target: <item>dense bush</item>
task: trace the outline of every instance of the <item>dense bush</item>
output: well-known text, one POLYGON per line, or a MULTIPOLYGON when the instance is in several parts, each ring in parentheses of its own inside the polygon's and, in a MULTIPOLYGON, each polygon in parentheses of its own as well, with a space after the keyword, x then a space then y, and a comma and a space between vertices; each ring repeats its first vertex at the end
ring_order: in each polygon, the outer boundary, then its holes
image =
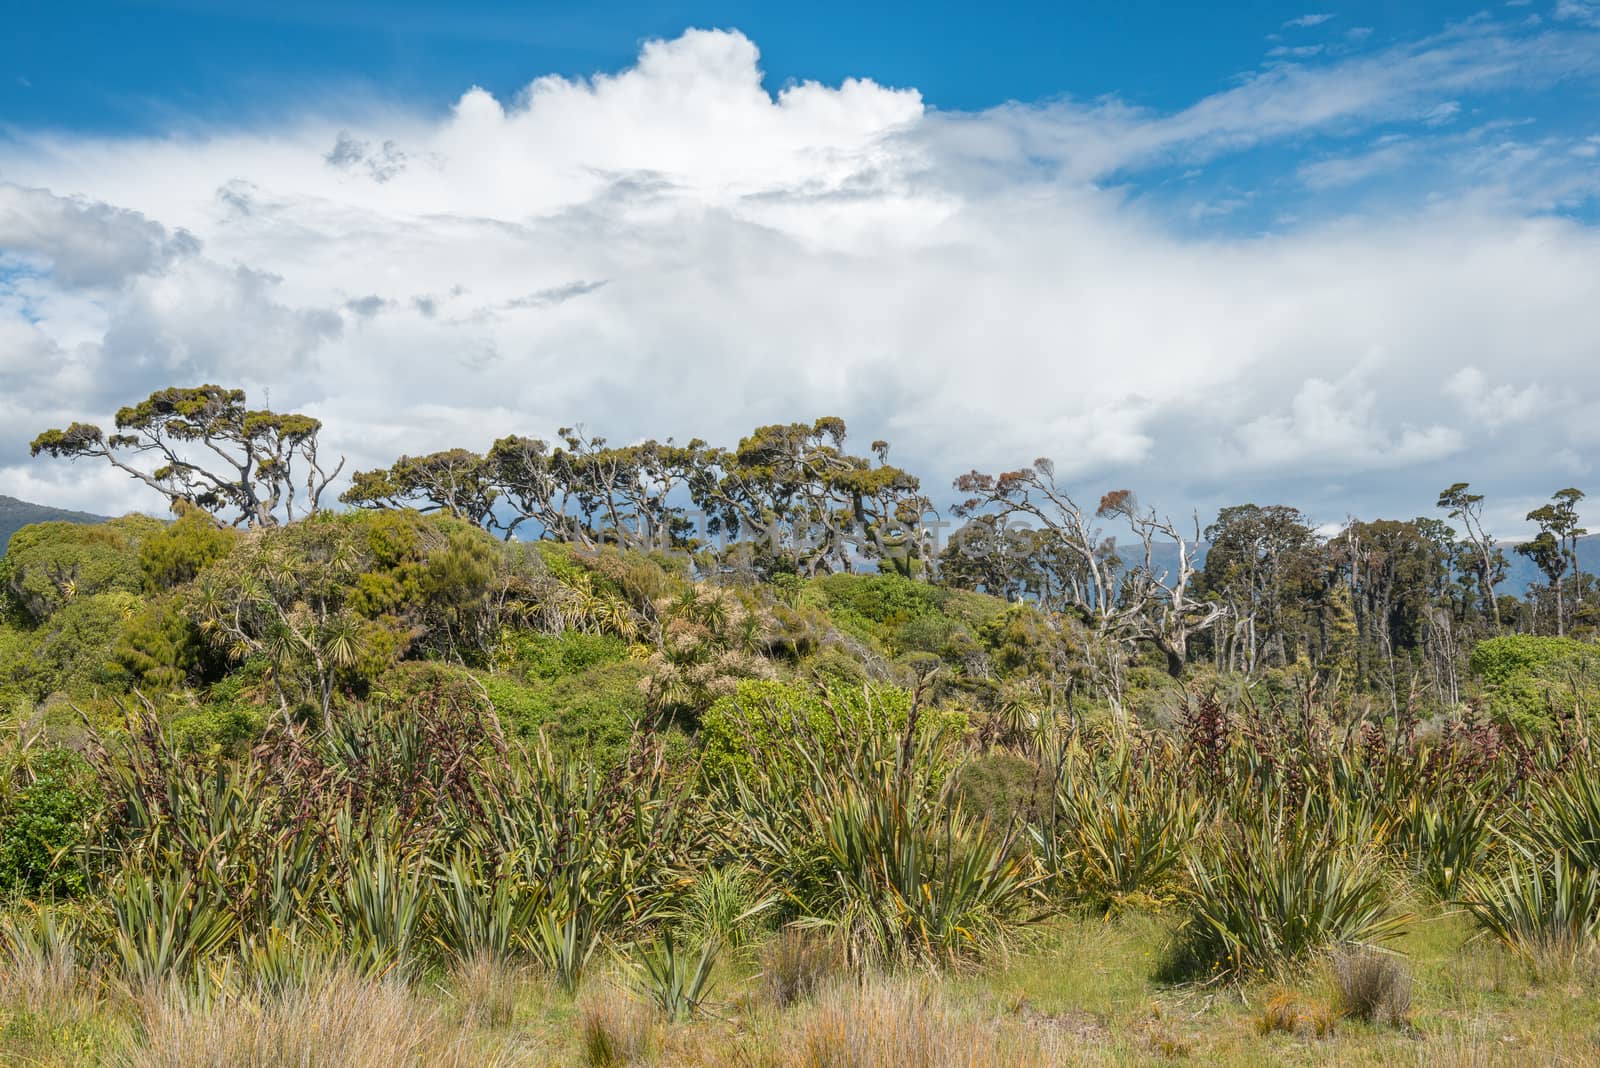
MULTIPOLYGON (((968 966, 990 959, 1047 914, 1178 912, 1169 977, 1251 980, 1394 934, 1402 885, 1464 906, 1483 929, 1526 957, 1578 959, 1600 947, 1600 796, 1582 722, 1550 722, 1584 696, 1594 653, 1581 643, 1515 638, 1482 643, 1472 663, 1502 721, 1543 723, 1541 742, 1469 716, 1424 723, 1324 695, 1315 669, 1295 664, 1245 679, 1202 666, 1175 682, 1153 648, 1103 649, 1075 617, 883 574, 696 583, 675 564, 637 553, 502 543, 459 519, 383 511, 338 515, 236 535, 187 514, 176 522, 126 521, 97 536, 64 526, 36 529, 7 560, 17 621, 0 627, 0 697, 17 722, 59 740, 69 724, 97 773, 92 783, 65 758, 7 757, 0 797, 0 894, 85 897, 91 918, 73 943, 112 978, 190 983, 228 973, 284 990, 310 957, 408 980, 480 965, 536 968, 568 990, 599 960, 633 958, 668 1012, 694 1012, 704 946, 755 955, 764 936, 777 999, 809 996, 825 974, 877 965, 968 966), (1100 684, 1112 658, 1132 714, 1109 725, 1074 696, 1100 684)), ((1363 970, 1339 1004, 1364 1015, 1363 970)))
POLYGON ((1482 680, 1487 707, 1494 716, 1519 728, 1546 729, 1561 717, 1591 717, 1600 711, 1600 646, 1567 638, 1530 635, 1505 635, 1478 642, 1469 658, 1471 670, 1482 680))
POLYGON ((139 554, 141 542, 162 529, 161 522, 142 516, 130 516, 101 524, 89 525, 56 521, 26 526, 13 535, 4 556, 0 558, 0 591, 8 598, 20 620, 31 625, 43 622, 67 604, 99 594, 114 592, 139 593, 144 586, 139 554))
POLYGON ((890 686, 866 688, 826 687, 797 682, 751 681, 740 684, 735 694, 719 699, 701 717, 699 737, 707 769, 714 774, 736 773, 749 774, 754 767, 795 766, 805 750, 796 739, 815 740, 811 756, 826 764, 836 750, 855 741, 866 730, 900 731, 911 705, 910 691, 890 686))
POLYGON ((646 701, 639 685, 645 674, 641 665, 625 660, 607 660, 556 678, 524 680, 509 675, 490 675, 484 681, 490 699, 507 732, 527 739, 544 732, 561 753, 588 751, 604 763, 622 752, 646 715, 646 701))
POLYGON ((167 729, 174 745, 183 752, 216 756, 239 757, 262 735, 268 716, 266 709, 245 703, 219 703, 207 702, 191 709, 185 709, 172 715, 167 722, 167 729))
POLYGON ((78 893, 86 886, 81 848, 92 801, 92 787, 82 760, 69 751, 57 749, 30 757, 24 770, 30 781, 8 798, 0 799, 0 893, 53 897, 78 893))
POLYGON ((155 590, 171 589, 193 579, 208 565, 227 556, 237 544, 240 536, 235 530, 219 526, 209 515, 197 509, 189 509, 174 522, 146 535, 139 546, 139 560, 148 586, 155 590))
POLYGON ((957 773, 956 798, 968 812, 1001 826, 1031 823, 1041 820, 1049 803, 1048 795, 1051 787, 1051 775, 1035 760, 1008 749, 995 749, 967 760, 957 773))
POLYGON ((176 592, 148 597, 126 620, 112 651, 112 658, 128 675, 135 684, 148 693, 158 693, 220 681, 228 666, 227 651, 208 641, 184 597, 176 592))
POLYGON ((503 635, 495 655, 496 666, 503 670, 509 670, 529 679, 552 680, 582 672, 598 664, 626 659, 628 652, 627 644, 615 635, 567 630, 551 634, 526 631, 512 631, 503 635))
POLYGON ((36 700, 58 692, 82 694, 96 688, 123 689, 130 678, 114 654, 125 627, 142 603, 136 595, 121 589, 77 598, 59 606, 43 622, 0 646, 0 690, 8 688, 36 700))

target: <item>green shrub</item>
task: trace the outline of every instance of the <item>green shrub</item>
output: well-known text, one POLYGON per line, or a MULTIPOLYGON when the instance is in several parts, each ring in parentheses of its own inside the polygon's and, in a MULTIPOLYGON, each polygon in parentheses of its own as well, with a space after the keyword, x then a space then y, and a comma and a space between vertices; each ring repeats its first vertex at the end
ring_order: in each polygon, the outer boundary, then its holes
POLYGON ((558 751, 568 754, 587 752, 604 764, 624 751, 637 723, 646 715, 646 699, 639 686, 645 669, 629 660, 602 660, 574 673, 550 679, 523 680, 503 673, 483 678, 491 703, 508 734, 527 738, 544 732, 558 751))
POLYGON ((947 648, 958 628, 958 624, 944 616, 924 615, 908 619, 895 630, 890 644, 897 650, 940 654, 947 648))
POLYGON ((825 739, 800 722, 787 755, 760 754, 734 783, 733 799, 740 807, 754 851, 765 856, 798 924, 835 931, 851 962, 859 966, 914 964, 940 966, 978 959, 1006 944, 1018 929, 1036 918, 1029 910, 1034 869, 1018 842, 1019 828, 1000 828, 966 814, 954 799, 947 735, 933 727, 917 730, 901 710, 899 731, 884 729, 881 712, 869 705, 856 729, 825 739))
POLYGON ((1473 649, 1469 661, 1472 672, 1481 680, 1486 706, 1497 719, 1527 730, 1548 727, 1555 716, 1588 715, 1600 710, 1600 647, 1568 638, 1527 635, 1509 635, 1483 640, 1473 649))
POLYGON ((1478 926, 1524 960, 1537 976, 1559 978, 1566 976, 1580 959, 1594 952, 1600 924, 1600 873, 1584 870, 1562 854, 1548 860, 1517 849, 1499 875, 1477 877, 1470 882, 1463 901, 1478 926))
POLYGON ((957 778, 956 796, 966 811, 1001 826, 1038 820, 1047 800, 1051 776, 1035 761, 1007 749, 996 749, 970 759, 961 766, 957 778))
POLYGON ((1054 884, 1071 898, 1096 911, 1113 912, 1130 905, 1167 905, 1176 898, 1186 853, 1200 820, 1200 806, 1190 793, 1163 771, 1140 768, 1124 753, 1109 766, 1096 767, 1083 760, 1066 764, 1057 783, 1048 819, 1034 834, 1054 884))
POLYGON ((636 946, 633 959, 635 987, 640 994, 669 1020, 680 1023, 698 1015, 711 990, 718 943, 713 939, 705 941, 696 954, 677 945, 668 929, 655 944, 636 946))
POLYGON ((1527 836, 1544 856, 1565 856, 1583 871, 1600 873, 1600 773, 1584 760, 1578 760, 1566 774, 1539 785, 1534 794, 1536 815, 1527 828, 1527 836))
POLYGON ((113 661, 131 676, 134 683, 147 693, 159 693, 220 677, 227 666, 224 654, 210 646, 181 599, 176 594, 152 597, 132 612, 117 639, 111 653, 113 661))
POLYGON ((527 678, 550 680, 580 673, 598 664, 626 659, 628 654, 627 644, 614 635, 565 630, 552 634, 521 631, 510 632, 503 636, 496 654, 496 667, 514 671, 527 678))
POLYGON ((246 704, 207 704, 173 717, 166 725, 167 738, 180 752, 238 757, 244 753, 261 735, 267 720, 266 711, 246 704))
POLYGON ((150 533, 139 546, 139 560, 148 587, 154 590, 170 589, 193 579, 207 565, 228 555, 237 543, 240 534, 231 529, 220 527, 209 515, 197 509, 190 509, 174 522, 150 533))
POLYGON ((1388 845, 1399 861, 1422 886, 1441 900, 1450 900, 1456 897, 1487 854, 1493 832, 1490 805, 1473 795, 1448 796, 1441 793, 1424 796, 1414 795, 1407 800, 1392 821, 1388 845))
POLYGON ((136 613, 141 603, 135 594, 120 590, 78 598, 61 606, 13 646, 9 660, 0 662, 0 689, 8 684, 37 700, 57 692, 82 693, 98 687, 124 690, 130 680, 127 672, 116 660, 115 649, 129 619, 136 613))
POLYGON ((401 708, 420 704, 449 705, 465 708, 482 706, 484 695, 472 671, 459 665, 436 661, 400 661, 388 667, 372 684, 367 696, 370 702, 392 708, 401 708))
POLYGON ((734 950, 742 949, 750 943, 778 898, 774 894, 760 895, 757 888, 759 880, 753 870, 740 864, 706 868, 698 874, 689 890, 683 910, 682 928, 700 942, 715 942, 734 950))
POLYGON ((32 782, 16 793, 0 814, 0 892, 40 896, 75 894, 83 889, 85 877, 81 857, 74 852, 83 840, 84 822, 92 808, 86 768, 76 754, 57 748, 31 761, 32 782))
POLYGON ((815 579, 817 587, 822 590, 831 608, 846 610, 872 623, 882 626, 894 627, 914 618, 940 614, 948 595, 943 589, 895 575, 866 575, 839 573, 815 579))
POLYGON ((765 680, 751 680, 740 683, 735 693, 717 700, 702 716, 699 735, 707 769, 714 774, 749 773, 753 764, 794 766, 801 758, 795 740, 802 730, 829 750, 810 755, 826 765, 832 748, 844 745, 870 723, 893 734, 903 726, 911 704, 909 691, 890 686, 872 688, 820 687, 808 683, 765 680))
POLYGON ((171 976, 188 976, 201 968, 236 934, 237 920, 195 875, 174 869, 155 876, 129 868, 107 889, 112 955, 125 980, 134 985, 156 982, 171 976))
POLYGON ((39 624, 70 603, 99 594, 114 592, 137 593, 144 587, 138 552, 140 541, 162 529, 160 521, 142 516, 130 516, 94 526, 53 520, 25 527, 13 534, 4 557, 0 557, 0 589, 27 623, 39 624))
POLYGON ((951 598, 949 591, 893 574, 866 575, 839 573, 814 580, 814 587, 822 593, 832 622, 840 630, 895 653, 910 651, 940 652, 958 625, 946 615, 944 609, 951 598))
POLYGON ((989 653, 995 670, 1004 678, 1031 674, 1048 676, 1060 669, 1064 662, 1082 663, 1083 651, 1075 647, 1065 632, 1033 604, 1020 603, 1011 605, 985 622, 978 630, 979 638, 989 653))

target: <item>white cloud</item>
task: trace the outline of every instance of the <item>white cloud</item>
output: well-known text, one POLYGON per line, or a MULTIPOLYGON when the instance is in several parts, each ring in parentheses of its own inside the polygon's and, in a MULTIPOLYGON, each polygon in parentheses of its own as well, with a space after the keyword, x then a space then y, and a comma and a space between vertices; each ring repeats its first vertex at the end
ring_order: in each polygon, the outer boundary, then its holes
POLYGON ((61 285, 69 287, 115 286, 131 276, 157 271, 176 258, 198 252, 198 242, 183 230, 170 237, 165 228, 136 211, 123 210, 104 203, 55 196, 47 190, 0 185, 0 256, 43 263, 61 285))
POLYGON ((1425 464, 1454 455, 1466 444, 1463 435, 1454 428, 1437 424, 1419 427, 1406 421, 1391 429, 1377 415, 1377 390, 1355 377, 1337 383, 1316 377, 1306 379, 1292 398, 1286 411, 1264 414, 1241 426, 1234 435, 1245 465, 1278 468, 1289 465, 1303 472, 1334 472, 1425 464))
POLYGON ((1312 28, 1325 23, 1335 18, 1336 14, 1326 13, 1313 13, 1304 15, 1288 20, 1282 24, 1284 28, 1312 28))
POLYGON ((1556 19, 1567 20, 1592 25, 1600 25, 1600 4, 1592 0, 1558 0, 1554 12, 1556 19))
POLYGON ((1459 102, 1451 100, 1443 102, 1425 112, 1422 116, 1422 121, 1428 126, 1440 126, 1449 123, 1460 113, 1461 109, 1459 102))
POLYGON ((1550 418, 1562 416, 1556 396, 1535 382, 1519 388, 1507 383, 1492 386, 1487 376, 1476 365, 1462 368, 1445 383, 1445 393, 1457 401, 1472 418, 1490 429, 1525 423, 1537 418, 1550 418))
POLYGON ((1494 23, 1468 22, 1429 38, 1321 63, 1280 61, 1241 77, 1236 85, 1168 115, 1156 114, 1112 100, 1086 104, 1068 100, 1039 105, 1016 104, 975 114, 933 113, 926 124, 937 148, 973 164, 1015 168, 1028 163, 1056 165, 1073 180, 1096 181, 1145 165, 1177 163, 1191 165, 1278 139, 1349 130, 1378 123, 1439 120, 1441 107, 1469 93, 1487 93, 1512 87, 1547 88, 1575 79, 1600 80, 1600 42, 1585 32, 1509 35, 1494 23))
POLYGON ((1326 46, 1319 44, 1302 46, 1277 46, 1268 50, 1267 56, 1277 58, 1306 58, 1315 56, 1324 51, 1326 46))
POLYGON ((1418 143, 1402 137, 1391 137, 1383 140, 1367 151, 1356 155, 1321 159, 1302 164, 1298 169, 1297 175, 1308 188, 1320 191, 1354 185, 1379 175, 1393 172, 1411 163, 1423 148, 1418 143))
MULTIPOLYGON (((1363 58, 1273 68, 1169 116, 1112 102, 1015 105, 964 115, 929 110, 916 92, 859 81, 764 90, 754 44, 736 33, 697 32, 645 45, 635 67, 585 81, 538 78, 514 101, 473 88, 441 119, 405 112, 293 117, 277 127, 140 139, 18 133, 0 146, 0 196, 0 492, 100 509, 151 503, 125 481, 24 457, 35 431, 74 418, 104 419, 119 404, 167 383, 234 382, 326 420, 328 445, 365 467, 401 454, 580 423, 617 441, 648 435, 733 441, 759 423, 841 414, 863 442, 888 437, 897 460, 927 474, 937 495, 956 471, 1050 456, 1090 490, 1117 482, 1173 510, 1311 491, 1304 474, 1344 479, 1343 496, 1292 500, 1317 512, 1428 506, 1436 483, 1537 480, 1561 448, 1584 450, 1576 428, 1530 418, 1513 441, 1481 413, 1514 411, 1529 388, 1490 381, 1560 382, 1576 404, 1599 404, 1600 237, 1582 222, 1527 215, 1523 195, 1534 181, 1556 187, 1586 165, 1570 144, 1514 171, 1505 151, 1477 162, 1427 208, 1339 217, 1322 211, 1280 235, 1193 234, 1207 216, 1255 208, 1251 189, 1220 195, 1176 219, 1109 180, 1146 164, 1211 159, 1240 147, 1426 115, 1482 87, 1576 75, 1582 51, 1470 30, 1363 58)), ((1352 161, 1326 157, 1301 175, 1316 192, 1347 186, 1352 161)))

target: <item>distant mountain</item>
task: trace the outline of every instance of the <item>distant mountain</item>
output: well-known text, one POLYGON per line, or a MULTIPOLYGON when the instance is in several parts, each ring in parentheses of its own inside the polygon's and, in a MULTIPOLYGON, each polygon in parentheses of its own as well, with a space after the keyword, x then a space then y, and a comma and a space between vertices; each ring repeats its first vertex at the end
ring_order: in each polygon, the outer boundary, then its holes
MULTIPOLYGON (((1530 584, 1542 585, 1547 581, 1531 559, 1515 552, 1517 540, 1499 544, 1509 564, 1506 578, 1497 591, 1524 597, 1530 584)), ((1600 533, 1579 539, 1576 546, 1579 567, 1581 571, 1592 574, 1600 574, 1600 533)))
POLYGON ((0 553, 4 552, 12 534, 23 526, 44 521, 62 521, 93 524, 105 521, 107 517, 81 512, 55 508, 25 502, 8 496, 0 495, 0 553))

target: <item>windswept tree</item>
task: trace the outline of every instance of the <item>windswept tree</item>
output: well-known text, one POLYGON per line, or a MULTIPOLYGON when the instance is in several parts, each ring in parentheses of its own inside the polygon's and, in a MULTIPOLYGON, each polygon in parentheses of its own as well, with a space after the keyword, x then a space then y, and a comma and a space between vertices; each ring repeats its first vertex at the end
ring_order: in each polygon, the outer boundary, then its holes
POLYGON ((1170 520, 1140 506, 1130 490, 1116 490, 1104 495, 1094 513, 1086 512, 1056 480, 1053 462, 1041 457, 1030 467, 994 475, 973 471, 955 480, 955 489, 969 496, 955 508, 958 516, 990 515, 1001 521, 1021 517, 1038 524, 1040 536, 1077 564, 1063 592, 1067 605, 1083 614, 1099 639, 1117 644, 1150 641, 1167 657, 1169 673, 1180 676, 1186 664, 1191 637, 1215 624, 1226 611, 1220 603, 1200 601, 1192 592, 1198 528, 1191 539, 1170 520), (1097 520, 1109 519, 1123 521, 1139 541, 1137 555, 1118 554, 1115 539, 1105 535, 1097 520), (1175 553, 1174 567, 1158 563, 1157 542, 1170 543, 1175 553))
POLYGON ((684 447, 650 441, 620 448, 571 428, 561 428, 556 446, 534 437, 510 436, 497 440, 484 456, 459 448, 417 457, 403 457, 388 468, 358 472, 341 500, 362 507, 413 507, 425 512, 442 511, 498 531, 507 539, 516 536, 569 542, 591 549, 607 544, 642 550, 688 547, 692 526, 684 514, 689 484, 701 467, 704 443, 697 440, 684 447))
POLYGON ((1580 489, 1568 488, 1556 492, 1549 503, 1529 512, 1525 519, 1538 525, 1539 533, 1529 542, 1516 546, 1516 552, 1529 558, 1546 577, 1555 599, 1557 635, 1566 635, 1569 612, 1565 596, 1565 588, 1570 582, 1581 589, 1577 582, 1579 571, 1576 549, 1578 539, 1586 535, 1588 530, 1581 528, 1577 505, 1586 496, 1580 489))
POLYGON ((107 434, 98 426, 81 422, 43 432, 33 440, 30 452, 75 460, 83 457, 103 459, 166 497, 175 512, 191 506, 208 512, 221 523, 257 530, 317 512, 324 491, 344 466, 342 457, 331 471, 324 469, 319 454, 320 421, 306 415, 248 408, 244 390, 205 385, 161 390, 115 414, 115 433, 107 434))
POLYGON ((485 458, 469 450, 457 448, 417 457, 403 456, 388 468, 359 472, 353 476, 351 486, 339 497, 344 503, 367 507, 412 508, 425 513, 439 511, 483 525, 491 516, 493 505, 500 491, 492 483, 490 467, 485 458))
POLYGON ((851 455, 843 449, 847 432, 844 420, 826 416, 811 423, 778 424, 758 428, 733 450, 719 450, 706 456, 713 476, 695 483, 696 503, 708 517, 708 532, 754 541, 770 568, 810 575, 832 570, 851 571, 858 560, 875 560, 909 576, 926 557, 923 533, 925 517, 936 513, 915 476, 888 463, 888 442, 872 442, 873 458, 851 455))
POLYGON ((1495 588, 1498 577, 1504 569, 1503 555, 1496 546, 1493 537, 1485 530, 1482 514, 1484 495, 1471 493, 1469 483, 1461 482, 1452 485, 1440 493, 1436 507, 1447 510, 1447 514, 1460 522, 1475 553, 1475 561, 1486 624, 1494 633, 1499 631, 1499 614, 1495 588))
POLYGON ((699 438, 682 445, 652 440, 620 447, 570 427, 561 429, 555 445, 535 437, 510 436, 497 440, 483 457, 461 449, 399 460, 389 468, 358 473, 343 499, 356 505, 447 511, 512 536, 564 541, 591 550, 607 544, 638 550, 703 548, 708 538, 740 541, 763 569, 808 574, 851 569, 857 559, 880 561, 907 575, 926 557, 922 521, 933 509, 913 476, 887 462, 888 443, 873 443, 874 460, 844 452, 845 423, 827 417, 814 423, 761 427, 732 450, 712 448, 699 438))
POLYGON ((564 446, 553 455, 588 534, 602 541, 642 550, 681 548, 690 546, 695 531, 685 512, 694 483, 705 481, 706 444, 697 438, 684 446, 652 440, 629 446, 610 447, 604 438, 586 436, 582 431, 563 427, 559 432, 564 446))
POLYGON ((542 439, 524 436, 508 436, 495 441, 485 457, 489 479, 499 495, 503 513, 491 517, 488 524, 501 530, 507 539, 530 534, 524 525, 531 524, 533 538, 577 543, 587 548, 596 547, 596 538, 577 509, 578 489, 570 479, 571 465, 561 453, 542 439))

